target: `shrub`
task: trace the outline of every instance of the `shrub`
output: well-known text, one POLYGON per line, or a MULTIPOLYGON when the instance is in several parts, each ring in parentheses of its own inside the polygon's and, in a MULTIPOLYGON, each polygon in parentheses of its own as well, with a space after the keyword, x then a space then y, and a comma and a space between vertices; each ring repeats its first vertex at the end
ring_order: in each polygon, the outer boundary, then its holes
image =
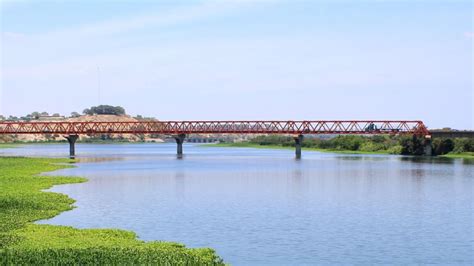
POLYGON ((454 142, 450 139, 443 139, 437 138, 439 139, 434 139, 432 143, 433 153, 435 155, 441 155, 446 154, 450 152, 454 149, 454 142))

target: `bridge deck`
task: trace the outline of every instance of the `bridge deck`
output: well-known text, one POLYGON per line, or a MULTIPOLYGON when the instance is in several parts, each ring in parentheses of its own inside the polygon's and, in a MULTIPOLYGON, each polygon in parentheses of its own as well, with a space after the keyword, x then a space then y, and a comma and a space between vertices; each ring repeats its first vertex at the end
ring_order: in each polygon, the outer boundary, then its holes
POLYGON ((430 130, 430 132, 433 138, 474 138, 474 131, 470 131, 446 130, 430 130))

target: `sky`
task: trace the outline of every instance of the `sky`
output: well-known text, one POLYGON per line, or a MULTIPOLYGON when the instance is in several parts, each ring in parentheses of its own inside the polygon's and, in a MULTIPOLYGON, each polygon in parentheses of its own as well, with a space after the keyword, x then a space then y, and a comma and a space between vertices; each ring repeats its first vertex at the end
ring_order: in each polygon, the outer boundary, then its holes
POLYGON ((122 0, 16 1, 0 0, 1 6, 1 60, 0 115, 23 115, 36 111, 66 114, 100 104, 121 105, 132 115, 153 116, 161 120, 345 120, 369 119, 422 120, 430 128, 448 127, 462 129, 474 129, 473 48, 474 33, 473 6, 471 1, 408 0, 404 1, 328 1, 241 0, 217 1, 142 1, 122 0))

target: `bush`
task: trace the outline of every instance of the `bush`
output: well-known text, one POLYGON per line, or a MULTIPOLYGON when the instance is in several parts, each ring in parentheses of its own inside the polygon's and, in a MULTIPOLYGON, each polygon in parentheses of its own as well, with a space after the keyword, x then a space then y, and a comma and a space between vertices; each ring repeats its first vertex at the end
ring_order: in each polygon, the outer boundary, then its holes
POLYGON ((391 147, 387 150, 389 154, 393 154, 398 155, 402 154, 402 149, 404 148, 400 145, 396 145, 391 147))
POLYGON ((443 139, 437 138, 439 139, 434 139, 432 143, 433 153, 435 155, 441 155, 446 154, 450 152, 454 149, 454 142, 450 139, 443 139))
POLYGON ((359 148, 360 151, 364 151, 371 152, 380 151, 385 149, 384 145, 380 143, 374 142, 363 142, 359 148))
POLYGON ((453 152, 455 153, 470 152, 474 152, 474 139, 470 138, 457 138, 459 139, 454 139, 454 145, 453 152))
POLYGON ((423 155, 424 153, 424 141, 425 140, 420 137, 414 136, 410 137, 406 136, 400 139, 400 146, 402 147, 401 152, 402 155, 423 155))

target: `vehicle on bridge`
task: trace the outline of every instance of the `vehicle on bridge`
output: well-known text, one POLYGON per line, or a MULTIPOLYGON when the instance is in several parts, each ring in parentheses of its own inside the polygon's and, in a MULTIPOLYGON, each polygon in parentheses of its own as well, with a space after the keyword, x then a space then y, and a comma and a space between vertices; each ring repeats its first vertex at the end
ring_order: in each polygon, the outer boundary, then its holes
POLYGON ((400 129, 398 128, 382 128, 378 129, 376 125, 374 123, 370 123, 364 130, 367 132, 381 132, 392 133, 396 133, 400 132, 400 129))

